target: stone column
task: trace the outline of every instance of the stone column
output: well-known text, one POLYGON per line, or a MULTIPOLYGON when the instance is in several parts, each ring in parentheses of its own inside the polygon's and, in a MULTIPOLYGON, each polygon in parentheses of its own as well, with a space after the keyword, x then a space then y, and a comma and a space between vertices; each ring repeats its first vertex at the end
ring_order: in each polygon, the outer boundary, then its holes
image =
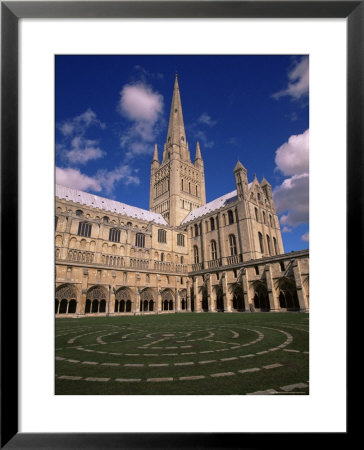
POLYGON ((85 313, 86 297, 87 293, 87 289, 81 289, 81 291, 79 295, 79 300, 77 304, 77 308, 76 313, 79 314, 84 315, 85 313))
POLYGON ((186 310, 189 312, 191 312, 191 306, 190 289, 190 284, 188 280, 186 283, 186 299, 187 305, 186 310))
POLYGON ((249 289, 249 285, 248 272, 247 268, 243 268, 241 274, 242 272, 242 281, 244 297, 245 312, 251 312, 250 304, 254 303, 253 302, 249 297, 249 293, 250 293, 249 289))
POLYGON ((297 293, 298 298, 300 307, 300 311, 304 312, 309 311, 309 307, 308 305, 306 296, 304 294, 302 287, 302 280, 299 266, 297 260, 292 260, 291 262, 295 280, 297 293))
POLYGON ((202 312, 202 294, 199 290, 198 276, 197 278, 197 275, 194 279, 193 283, 194 295, 194 310, 199 313, 202 312))
POLYGON ((207 291, 208 307, 208 311, 211 312, 216 312, 216 303, 214 303, 213 289, 212 288, 211 275, 209 274, 205 274, 205 279, 207 291))
POLYGON ((140 297, 141 289, 137 288, 136 289, 135 299, 134 310, 134 315, 136 315, 140 314, 140 297))
POLYGON ((231 304, 232 300, 232 296, 229 292, 227 281, 227 278, 225 270, 223 273, 222 271, 222 278, 221 283, 222 281, 223 298, 224 306, 224 310, 228 312, 232 312, 231 304))
POLYGON ((270 264, 266 264, 265 268, 265 272, 267 287, 271 312, 279 312, 280 310, 279 297, 278 299, 276 291, 274 287, 272 273, 271 266, 270 264))
POLYGON ((177 288, 174 289, 175 293, 175 307, 174 309, 175 313, 179 312, 180 310, 180 299, 179 292, 177 288))

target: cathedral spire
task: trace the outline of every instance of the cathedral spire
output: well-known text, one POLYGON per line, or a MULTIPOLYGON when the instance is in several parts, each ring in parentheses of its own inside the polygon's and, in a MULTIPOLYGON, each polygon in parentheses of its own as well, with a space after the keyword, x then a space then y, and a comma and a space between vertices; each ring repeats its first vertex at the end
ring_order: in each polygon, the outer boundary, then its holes
POLYGON ((171 107, 169 123, 167 137, 167 147, 174 146, 186 146, 186 138, 183 117, 179 86, 178 81, 178 76, 179 75, 175 74, 175 79, 171 107))
POLYGON ((158 155, 158 151, 157 144, 155 144, 153 159, 152 161, 157 161, 159 163, 158 155))

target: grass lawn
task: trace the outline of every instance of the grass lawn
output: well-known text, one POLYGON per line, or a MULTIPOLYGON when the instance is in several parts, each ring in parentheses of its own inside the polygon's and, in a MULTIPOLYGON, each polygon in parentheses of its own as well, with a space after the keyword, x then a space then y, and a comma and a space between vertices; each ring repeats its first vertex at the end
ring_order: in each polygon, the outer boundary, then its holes
POLYGON ((56 319, 56 365, 55 394, 114 395, 145 394, 169 395, 212 394, 264 394, 300 395, 309 393, 309 315, 305 313, 208 313, 183 313, 143 316, 103 317, 91 317, 76 319, 56 319))

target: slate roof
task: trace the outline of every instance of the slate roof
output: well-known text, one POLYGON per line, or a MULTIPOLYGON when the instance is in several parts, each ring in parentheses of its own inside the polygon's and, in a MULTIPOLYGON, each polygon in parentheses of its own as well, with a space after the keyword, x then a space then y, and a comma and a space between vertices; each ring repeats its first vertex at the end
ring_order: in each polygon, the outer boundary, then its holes
POLYGON ((104 198, 99 196, 56 184, 55 195, 60 199, 68 200, 81 205, 92 207, 102 210, 123 215, 131 218, 135 218, 148 221, 152 221, 158 224, 164 225, 168 225, 166 221, 161 214, 156 213, 113 200, 104 198))
POLYGON ((203 216, 221 208, 237 200, 237 191, 235 190, 218 198, 198 208, 191 211, 181 223, 184 224, 189 222, 199 217, 203 216))

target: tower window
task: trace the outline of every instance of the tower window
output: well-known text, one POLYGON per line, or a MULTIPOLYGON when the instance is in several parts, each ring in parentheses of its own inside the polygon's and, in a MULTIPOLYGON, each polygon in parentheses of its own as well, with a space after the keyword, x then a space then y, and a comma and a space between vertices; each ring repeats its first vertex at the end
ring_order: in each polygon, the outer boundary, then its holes
POLYGON ((229 235, 230 252, 231 256, 233 256, 237 255, 237 251, 235 235, 229 235))
POLYGON ((213 217, 211 217, 210 220, 210 225, 211 231, 215 230, 215 222, 213 217))
POLYGON ((110 229, 109 234, 109 241, 116 242, 120 242, 120 230, 116 229, 112 228, 114 229, 110 229))
POLYGON ((178 234, 177 237, 177 245, 180 246, 185 246, 184 237, 184 235, 182 234, 178 234))
POLYGON ((229 225, 234 223, 234 220, 233 213, 230 209, 228 212, 228 221, 229 225))
POLYGON ((277 241, 275 237, 273 237, 273 241, 274 249, 276 255, 278 254, 277 241))
POLYGON ((259 232, 258 231, 258 235, 260 247, 260 251, 263 255, 264 252, 263 247, 263 237, 261 233, 259 232))
POLYGON ((161 262, 164 262, 164 253, 161 253, 161 262))
POLYGON ((267 247, 269 255, 271 255, 271 249, 270 242, 270 238, 267 234, 266 236, 267 242, 267 247))
POLYGON ((78 235, 80 236, 89 237, 91 236, 91 232, 92 226, 90 223, 86 222, 80 222, 79 224, 78 231, 78 235))
POLYGON ((213 240, 211 242, 211 252, 212 260, 216 260, 217 258, 217 251, 216 242, 217 241, 213 240))
POLYGON ((142 233, 137 233, 136 236, 136 244, 134 244, 138 247, 145 247, 145 235, 142 233))
POLYGON ((83 215, 83 211, 81 210, 76 210, 76 216, 82 216, 83 215))
POLYGON ((195 236, 198 236, 199 234, 199 228, 197 224, 195 224, 194 227, 195 236))
POLYGON ((161 229, 159 229, 158 232, 158 242, 162 243, 166 243, 166 231, 161 229))
POLYGON ((258 221, 258 210, 259 209, 255 208, 255 213, 256 221, 258 221))
POLYGON ((194 263, 197 264, 199 263, 199 256, 198 247, 196 246, 193 247, 194 257, 194 263))

